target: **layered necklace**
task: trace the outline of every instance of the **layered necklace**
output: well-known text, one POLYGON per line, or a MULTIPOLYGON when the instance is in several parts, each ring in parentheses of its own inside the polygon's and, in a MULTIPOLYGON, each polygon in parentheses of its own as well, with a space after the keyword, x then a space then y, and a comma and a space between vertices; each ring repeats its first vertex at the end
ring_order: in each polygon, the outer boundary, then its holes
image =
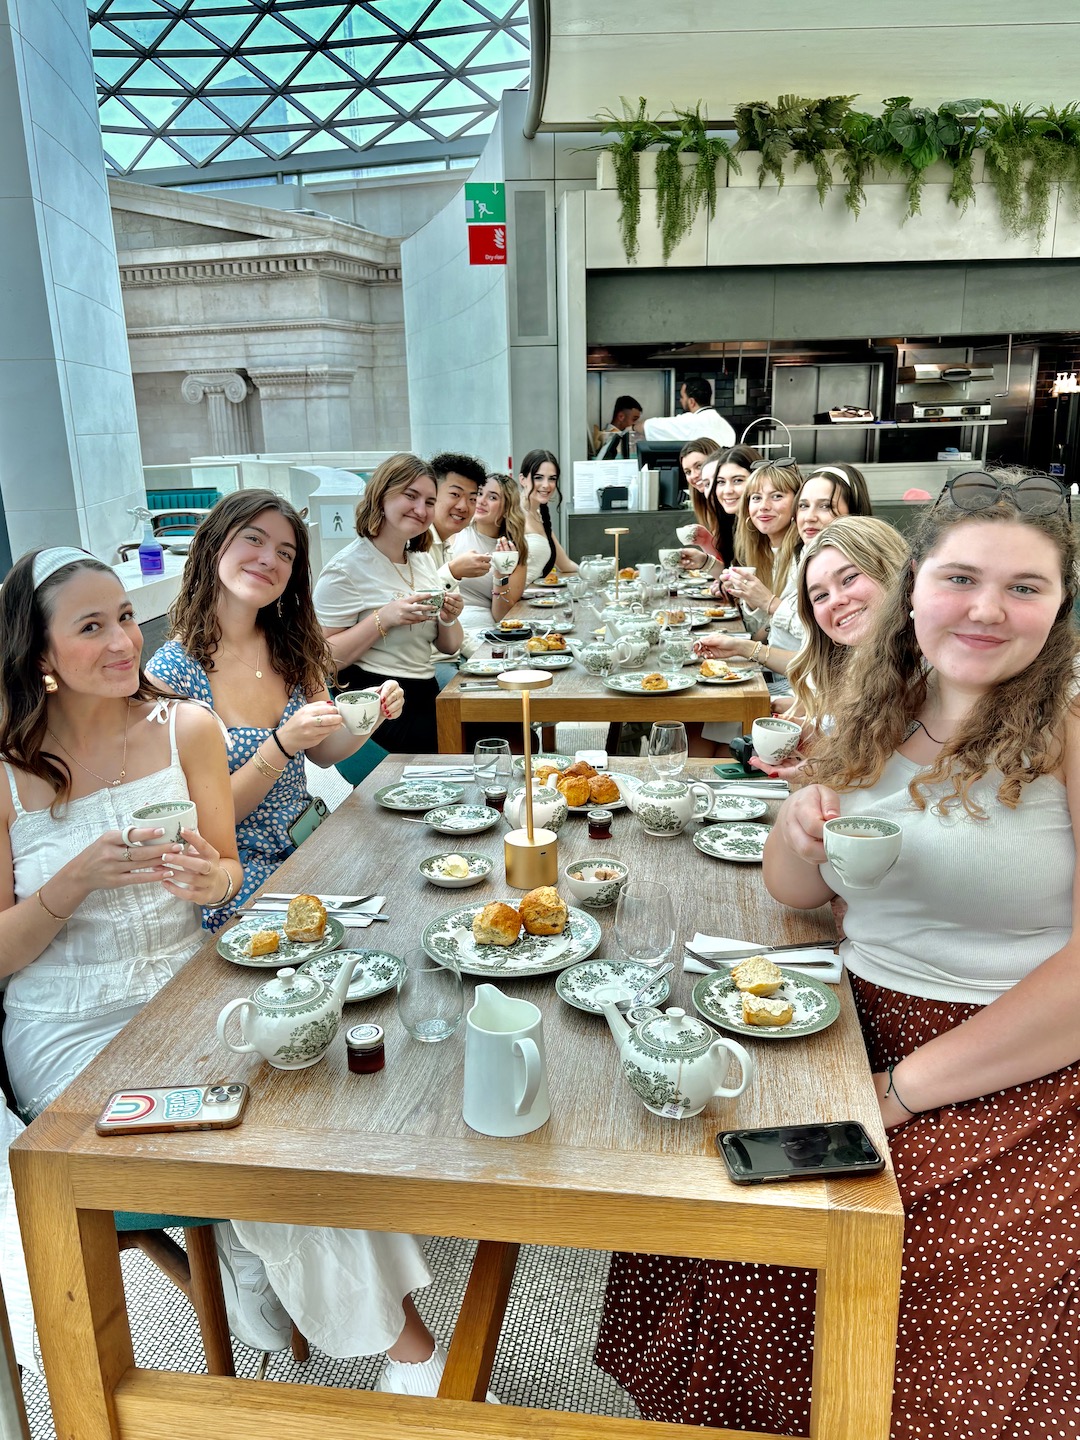
POLYGON ((129 705, 127 711, 124 734, 122 762, 121 770, 116 778, 110 779, 101 775, 80 761, 59 739, 51 729, 47 727, 47 733, 72 761, 82 770, 110 788, 115 788, 121 785, 126 777, 126 764, 131 710, 129 705))

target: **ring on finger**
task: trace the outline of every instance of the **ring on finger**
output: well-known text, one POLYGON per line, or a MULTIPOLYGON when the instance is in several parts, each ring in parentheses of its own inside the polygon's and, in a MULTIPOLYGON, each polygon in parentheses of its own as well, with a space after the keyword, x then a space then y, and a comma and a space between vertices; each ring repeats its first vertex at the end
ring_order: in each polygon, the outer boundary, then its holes
POLYGON ((130 846, 125 845, 123 848, 123 857, 125 862, 130 862, 132 858, 132 854, 130 846))

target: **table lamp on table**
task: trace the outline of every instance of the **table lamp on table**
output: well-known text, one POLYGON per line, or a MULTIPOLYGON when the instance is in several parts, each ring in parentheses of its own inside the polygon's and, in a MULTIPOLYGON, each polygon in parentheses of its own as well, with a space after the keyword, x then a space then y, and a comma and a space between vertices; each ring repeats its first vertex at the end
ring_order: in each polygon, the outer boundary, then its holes
POLYGON ((524 748, 524 782, 525 826, 508 832, 504 837, 504 863, 507 883, 515 888, 530 889, 545 885, 556 885, 558 878, 557 836, 554 831, 535 827, 533 815, 530 698, 532 690, 550 686, 553 678, 550 672, 525 669, 504 672, 497 677, 500 688, 521 692, 524 748))
POLYGON ((630 532, 628 527, 611 527, 605 529, 604 534, 614 536, 614 554, 616 571, 615 576, 615 603, 619 604, 619 586, 620 582, 619 571, 620 566, 619 553, 619 545, 620 537, 630 532))

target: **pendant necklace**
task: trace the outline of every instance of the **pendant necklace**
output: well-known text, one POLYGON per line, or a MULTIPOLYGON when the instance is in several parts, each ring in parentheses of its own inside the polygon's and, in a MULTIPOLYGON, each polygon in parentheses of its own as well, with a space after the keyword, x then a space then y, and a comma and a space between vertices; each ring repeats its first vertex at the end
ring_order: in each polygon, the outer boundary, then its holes
POLYGON ((396 591, 399 595, 415 593, 415 586, 411 555, 407 548, 404 552, 405 558, 400 567, 372 542, 372 547, 393 570, 397 583, 401 584, 401 577, 398 572, 400 568, 405 568, 407 572, 409 589, 405 591, 396 591))
POLYGON ((111 788, 115 788, 122 784, 126 777, 126 764, 130 718, 130 705, 129 705, 125 724, 122 765, 119 775, 114 779, 108 779, 84 764, 62 743, 52 730, 47 727, 47 732, 70 759, 81 769, 111 788))
POLYGON ((263 679, 262 662, 262 642, 261 639, 256 664, 253 666, 236 653, 230 650, 222 643, 221 648, 228 655, 237 660, 247 668, 253 670, 257 679, 263 679))
POLYGON ((933 743, 942 746, 945 742, 937 739, 930 734, 924 723, 916 719, 911 722, 905 735, 905 741, 913 736, 917 729, 921 729, 933 743))

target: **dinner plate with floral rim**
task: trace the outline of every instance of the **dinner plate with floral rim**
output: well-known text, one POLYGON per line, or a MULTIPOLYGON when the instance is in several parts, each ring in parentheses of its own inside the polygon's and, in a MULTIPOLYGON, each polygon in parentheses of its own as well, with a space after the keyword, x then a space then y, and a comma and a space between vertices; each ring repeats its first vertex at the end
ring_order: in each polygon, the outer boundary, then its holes
POLYGON ((485 977, 502 976, 507 978, 533 976, 558 971, 589 957, 601 942, 601 925, 595 917, 576 907, 568 907, 568 924, 562 934, 548 937, 523 934, 512 946, 477 946, 471 930, 473 917, 484 908, 484 902, 477 902, 448 913, 431 922, 423 931, 421 943, 425 951, 437 961, 456 961, 462 973, 485 977))
POLYGON ((396 988, 403 970, 403 960, 387 952, 374 950, 340 950, 314 959, 304 964, 302 968, 331 986, 335 983, 342 965, 352 963, 352 978, 345 998, 348 1003, 369 999, 396 988))
POLYGON ((670 995, 670 985, 667 976, 655 976, 655 968, 638 962, 624 962, 596 959, 574 965, 562 971, 556 978, 555 987, 560 998, 570 1006, 589 1013, 602 1014, 602 1007, 595 997, 598 990, 613 985, 623 988, 627 1001, 648 986, 641 1003, 645 1005, 661 1005, 670 995))
MULTIPOLYGON (((739 667, 730 667, 731 675, 714 677, 701 674, 699 669, 698 679, 701 683, 712 685, 728 685, 743 684, 755 678, 760 672, 752 669, 739 667)), ((699 657, 695 657, 695 663, 700 664, 699 657)))
POLYGON ((475 834, 486 830, 498 823, 500 816, 498 811, 485 805, 456 804, 434 808, 423 816, 424 821, 439 833, 446 834, 475 834))
POLYGON ((737 822, 754 820, 767 812, 767 802, 761 799, 733 794, 719 794, 706 818, 713 822, 737 822))
POLYGON ((695 847, 710 857, 748 863, 760 863, 770 827, 753 823, 720 823, 711 824, 696 831, 692 837, 695 847))
POLYGON ((463 790, 462 785, 436 781, 422 781, 410 780, 383 787, 375 792, 374 798, 380 806, 397 811, 425 811, 437 806, 445 806, 460 800, 463 790))
POLYGON ((836 992, 823 981, 780 967, 784 978, 782 986, 770 998, 789 1001, 795 1010, 792 1019, 786 1026, 757 1026, 749 1024, 742 1019, 742 995, 728 972, 719 972, 701 977, 693 988, 693 1005, 702 1017, 727 1032, 754 1039, 790 1039, 801 1038, 824 1030, 836 1020, 840 1013, 840 1003, 836 992))
POLYGON ((546 596, 543 595, 530 599, 526 602, 530 608, 553 609, 562 604, 561 598, 554 596, 546 596))
POLYGON ((571 653, 560 651, 549 651, 547 652, 527 652, 524 663, 525 668, 531 668, 553 670, 567 669, 574 664, 574 658, 571 653))
MULTIPOLYGON (((574 756, 556 752, 540 752, 532 756, 532 763, 533 769, 540 765, 554 766, 562 770, 574 763, 574 756)), ((522 776, 524 771, 524 763, 522 755, 513 756, 512 766, 514 775, 518 777, 522 776)))
POLYGON ((526 589, 525 594, 528 595, 538 592, 566 588, 566 581, 562 578, 555 580, 546 580, 544 579, 537 581, 526 589))
POLYGON ((605 678, 604 683, 606 687, 618 693, 630 694, 661 695, 675 693, 693 687, 699 678, 697 674, 689 674, 663 675, 668 684, 661 690, 642 689, 642 681, 647 674, 662 673, 655 671, 641 672, 617 673, 605 678))
POLYGON ((427 857, 419 863, 418 868, 421 875, 431 883, 441 888, 467 888, 479 883, 489 875, 494 867, 494 860, 478 852, 460 851, 459 852, 445 852, 427 857), (445 861, 451 853, 455 854, 465 861, 468 867, 468 874, 464 876, 446 875, 440 868, 440 863, 445 861))
POLYGON ((320 940, 309 942, 292 941, 284 933, 287 910, 241 914, 233 925, 219 934, 216 944, 217 953, 233 963, 249 968, 269 968, 296 967, 306 961, 336 949, 344 939, 345 928, 342 922, 331 916, 327 916, 325 933, 320 940), (271 953, 252 957, 246 953, 252 934, 265 931, 278 932, 279 948, 271 953))

